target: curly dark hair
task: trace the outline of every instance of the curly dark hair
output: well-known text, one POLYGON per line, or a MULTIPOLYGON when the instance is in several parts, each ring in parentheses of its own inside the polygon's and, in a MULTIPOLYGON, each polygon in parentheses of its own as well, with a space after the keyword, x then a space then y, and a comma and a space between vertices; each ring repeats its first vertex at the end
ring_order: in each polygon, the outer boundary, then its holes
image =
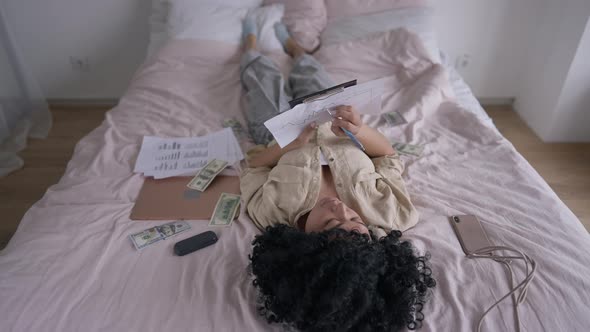
POLYGON ((430 255, 420 256, 416 255, 410 241, 400 241, 401 231, 393 231, 375 242, 367 235, 335 229, 319 233, 307 233, 285 225, 279 225, 268 228, 254 239, 250 268, 254 277, 253 284, 258 289, 259 299, 258 311, 271 323, 282 323, 303 331, 398 331, 405 327, 413 330, 419 328, 423 319, 422 308, 427 299, 428 290, 436 285, 427 262, 430 255))

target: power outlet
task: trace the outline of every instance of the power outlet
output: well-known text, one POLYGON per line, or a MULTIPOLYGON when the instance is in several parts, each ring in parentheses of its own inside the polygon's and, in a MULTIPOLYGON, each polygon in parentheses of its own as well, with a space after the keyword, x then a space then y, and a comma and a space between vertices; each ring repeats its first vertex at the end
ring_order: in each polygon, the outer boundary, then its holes
POLYGON ((81 72, 89 72, 91 68, 90 65, 90 60, 88 56, 81 57, 77 56, 69 56, 70 66, 71 64, 72 71, 81 72))
POLYGON ((455 58, 455 69, 465 69, 470 66, 471 60, 471 55, 467 53, 465 53, 460 55, 455 58))

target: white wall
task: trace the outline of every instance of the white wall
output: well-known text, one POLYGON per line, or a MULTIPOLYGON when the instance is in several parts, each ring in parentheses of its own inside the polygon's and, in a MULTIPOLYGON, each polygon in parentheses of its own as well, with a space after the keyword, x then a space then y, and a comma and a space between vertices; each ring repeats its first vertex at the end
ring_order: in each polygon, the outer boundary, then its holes
MULTIPOLYGON (((48 98, 117 98, 123 94, 133 73, 143 60, 148 41, 148 18, 151 0, 102 0, 98 1, 82 0, 4 0, 17 40, 48 98), (69 55, 89 57, 91 64, 90 72, 83 73, 72 71, 69 60, 69 55)), ((464 52, 472 55, 472 64, 461 72, 478 97, 515 97, 526 47, 522 41, 527 39, 527 34, 533 20, 528 11, 536 0, 434 0, 438 13, 437 28, 442 49, 453 59, 464 52)))
MULTIPOLYGON (((526 122, 545 140, 584 139, 590 132, 588 113, 582 106, 588 104, 589 43, 588 20, 590 0, 433 0, 437 14, 435 23, 441 48, 452 62, 461 54, 470 54, 471 62, 467 68, 458 69, 479 98, 516 98, 516 108, 526 122)), ((7 15, 16 39, 32 71, 48 98, 85 99, 118 98, 124 93, 133 74, 144 59, 149 37, 148 20, 151 4, 151 0, 4 0, 7 15), (72 71, 69 56, 89 57, 91 69, 87 72, 72 71)))
POLYGON ((517 93, 515 109, 543 141, 570 141, 589 140, 590 126, 588 119, 588 108, 584 109, 582 102, 584 96, 587 96, 590 83, 588 79, 590 53, 587 49, 588 30, 587 26, 590 13, 590 1, 586 0, 540 0, 537 7, 534 38, 530 44, 520 84, 521 88, 517 93))
MULTIPOLYGON (((8 65, 11 63, 10 58, 7 52, 1 46, 0 48, 0 87, 2 87, 0 90, 0 100, 4 99, 13 98, 19 94, 20 88, 16 79, 13 69, 8 65)), ((3 119, 0 119, 0 123, 1 123, 3 119)), ((0 102, 0 109, 2 106, 0 102)))
POLYGON ((116 98, 123 94, 133 74, 143 60, 148 40, 148 25, 147 20, 152 2, 148 0, 2 0, 13 32, 22 52, 48 98, 116 98), (90 58, 90 72, 78 72, 72 71, 69 58, 70 55, 90 58))
POLYGON ((523 65, 526 61, 525 54, 536 22, 534 13, 538 0, 439 0, 434 2, 437 14, 436 25, 440 47, 449 57, 452 63, 460 54, 471 54, 471 63, 467 68, 458 70, 470 86, 478 98, 508 98, 515 97, 520 85, 523 65))
POLYGON ((551 120, 553 120, 548 141, 590 141, 590 17, 587 23, 575 56, 567 75, 558 104, 551 120))

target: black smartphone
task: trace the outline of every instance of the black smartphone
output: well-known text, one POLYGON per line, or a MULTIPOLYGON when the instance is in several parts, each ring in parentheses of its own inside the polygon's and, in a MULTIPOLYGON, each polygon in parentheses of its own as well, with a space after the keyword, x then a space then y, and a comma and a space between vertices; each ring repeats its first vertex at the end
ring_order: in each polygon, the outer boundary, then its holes
POLYGON ((183 256, 216 243, 218 239, 215 233, 211 231, 207 231, 178 242, 174 246, 174 253, 179 256, 183 256))

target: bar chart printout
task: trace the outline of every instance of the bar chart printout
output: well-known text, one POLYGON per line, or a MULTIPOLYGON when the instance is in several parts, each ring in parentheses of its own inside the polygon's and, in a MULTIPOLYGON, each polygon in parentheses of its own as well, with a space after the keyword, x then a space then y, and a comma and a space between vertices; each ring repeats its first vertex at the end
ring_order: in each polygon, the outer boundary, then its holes
POLYGON ((139 154, 135 165, 134 172, 142 173, 146 176, 152 176, 157 179, 174 176, 189 175, 194 175, 199 170, 207 164, 209 160, 214 159, 225 160, 231 165, 244 158, 239 144, 231 128, 225 128, 225 129, 199 137, 162 138, 151 136, 144 136, 139 154))

